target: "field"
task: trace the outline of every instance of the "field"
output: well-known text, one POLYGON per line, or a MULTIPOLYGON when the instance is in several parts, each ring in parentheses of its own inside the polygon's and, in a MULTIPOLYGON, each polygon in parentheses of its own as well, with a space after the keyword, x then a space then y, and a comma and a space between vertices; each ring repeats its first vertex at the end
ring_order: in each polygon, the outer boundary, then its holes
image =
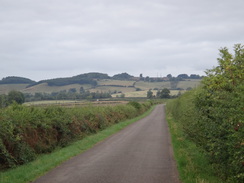
MULTIPOLYGON (((137 98, 147 97, 147 91, 149 90, 145 90, 143 91, 126 92, 125 94, 125 97, 131 98, 135 98, 139 97, 137 98)), ((170 90, 170 95, 172 96, 177 95, 179 94, 179 90, 170 90)), ((112 97, 117 97, 121 95, 118 94, 113 94, 112 97)), ((156 96, 157 90, 152 90, 154 96, 155 94, 156 96)), ((182 95, 185 91, 180 91, 182 95)))
POLYGON ((133 92, 135 91, 135 88, 131 87, 122 87, 106 86, 101 86, 91 89, 88 90, 91 92, 98 92, 96 91, 100 92, 104 92, 105 93, 110 92, 114 93, 114 92, 118 93, 122 93, 133 92))
POLYGON ((21 92, 25 93, 29 93, 34 94, 39 92, 42 93, 48 93, 57 92, 65 90, 67 91, 72 88, 76 88, 77 91, 80 91, 80 87, 84 87, 82 88, 87 89, 91 88, 91 85, 84 85, 76 84, 61 86, 48 86, 48 84, 46 83, 41 83, 43 84, 36 85, 32 87, 26 88, 21 90, 21 92))
POLYGON ((132 85, 136 82, 134 81, 128 81, 118 80, 104 79, 105 80, 100 80, 98 81, 98 85, 107 86, 115 85, 126 86, 124 87, 129 86, 134 86, 132 85))
MULTIPOLYGON (((167 88, 171 90, 171 95, 177 95, 179 90, 172 90, 172 84, 170 81, 160 82, 155 82, 133 81, 118 80, 104 79, 100 79, 102 80, 97 80, 98 84, 95 88, 90 85, 84 85, 76 84, 61 86, 50 86, 46 83, 44 83, 27 88, 25 87, 28 85, 24 84, 0 85, 0 94, 6 94, 12 90, 17 90, 26 93, 34 94, 37 93, 47 93, 58 92, 66 90, 68 92, 70 88, 75 88, 78 93, 83 86, 84 90, 91 92, 95 92, 112 93, 112 97, 118 97, 123 93, 127 97, 147 97, 147 91, 150 90, 167 88)), ((174 86, 176 88, 180 88, 185 90, 189 88, 195 88, 199 85, 201 80, 197 79, 188 79, 190 80, 176 82, 174 86)), ((154 92, 156 95, 156 90, 154 92)), ((180 91, 183 92, 185 91, 180 91)))
POLYGON ((102 100, 104 101, 99 100, 95 101, 80 100, 79 101, 73 100, 49 100, 45 101, 38 101, 28 102, 24 103, 24 105, 29 106, 48 106, 52 105, 68 107, 86 106, 92 105, 95 106, 110 106, 112 105, 125 104, 129 102, 125 101, 120 101, 118 100, 114 101, 110 101, 102 100))
POLYGON ((13 90, 17 90, 19 91, 25 89, 28 84, 0 84, 0 94, 6 94, 11 91, 13 90))
POLYGON ((159 88, 157 89, 170 88, 170 82, 150 82, 138 81, 140 82, 136 82, 135 87, 137 88, 141 88, 139 89, 148 91, 150 89, 159 88))

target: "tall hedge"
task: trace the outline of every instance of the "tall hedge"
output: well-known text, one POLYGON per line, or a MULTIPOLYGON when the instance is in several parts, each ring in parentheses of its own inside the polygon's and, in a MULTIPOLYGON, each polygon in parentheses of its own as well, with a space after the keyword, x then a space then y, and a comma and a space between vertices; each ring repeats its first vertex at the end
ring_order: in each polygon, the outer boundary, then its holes
POLYGON ((63 147, 75 140, 81 138, 86 135, 96 132, 118 122, 138 116, 147 110, 151 105, 150 101, 142 104, 134 102, 126 105, 108 106, 104 107, 93 106, 69 108, 53 106, 47 107, 30 107, 14 104, 6 108, 0 110, 0 169, 7 168, 26 163, 35 159, 38 154, 45 153, 53 151, 57 147, 63 147))
POLYGON ((171 110, 173 115, 176 120, 182 123, 186 134, 200 146, 201 146, 209 158, 211 163, 216 167, 216 172, 225 182, 244 182, 244 48, 240 44, 234 46, 234 54, 229 53, 227 48, 220 49, 220 57, 218 60, 219 65, 216 67, 206 72, 207 76, 203 80, 201 88, 187 93, 167 106, 170 111, 171 110))

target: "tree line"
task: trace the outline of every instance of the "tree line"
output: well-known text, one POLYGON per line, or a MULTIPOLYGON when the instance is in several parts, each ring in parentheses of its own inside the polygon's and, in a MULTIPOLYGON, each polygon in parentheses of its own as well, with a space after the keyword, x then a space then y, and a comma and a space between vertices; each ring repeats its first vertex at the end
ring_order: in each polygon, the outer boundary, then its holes
POLYGON ((3 108, 14 103, 21 104, 25 102, 37 101, 46 100, 76 100, 89 99, 93 99, 112 98, 111 93, 101 92, 94 92, 86 91, 81 87, 79 92, 76 91, 76 88, 72 88, 67 91, 65 90, 57 92, 48 93, 44 93, 38 92, 34 94, 27 93, 23 93, 18 91, 10 91, 7 95, 5 94, 0 95, 0 108, 3 108))

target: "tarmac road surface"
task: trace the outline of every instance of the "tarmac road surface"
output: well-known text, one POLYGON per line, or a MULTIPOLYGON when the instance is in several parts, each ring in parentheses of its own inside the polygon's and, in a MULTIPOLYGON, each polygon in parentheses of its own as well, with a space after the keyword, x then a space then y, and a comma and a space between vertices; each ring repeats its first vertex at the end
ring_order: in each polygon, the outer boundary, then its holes
POLYGON ((180 183, 173 155, 170 136, 165 118, 164 109, 164 105, 158 105, 150 115, 130 125, 121 131, 115 134, 103 141, 97 144, 89 150, 65 162, 45 175, 33 182, 36 183, 180 183))

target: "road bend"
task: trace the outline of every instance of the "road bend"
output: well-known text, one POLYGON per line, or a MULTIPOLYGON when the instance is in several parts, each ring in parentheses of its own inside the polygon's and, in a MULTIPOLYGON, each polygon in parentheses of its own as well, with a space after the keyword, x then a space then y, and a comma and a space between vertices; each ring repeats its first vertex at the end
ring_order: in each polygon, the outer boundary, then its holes
POLYGON ((176 164, 174 160, 169 131, 165 118, 164 105, 157 105, 150 115, 130 125, 124 129, 99 143, 89 150, 65 162, 45 175, 33 182, 35 183, 179 183, 178 173, 176 168, 176 164))

